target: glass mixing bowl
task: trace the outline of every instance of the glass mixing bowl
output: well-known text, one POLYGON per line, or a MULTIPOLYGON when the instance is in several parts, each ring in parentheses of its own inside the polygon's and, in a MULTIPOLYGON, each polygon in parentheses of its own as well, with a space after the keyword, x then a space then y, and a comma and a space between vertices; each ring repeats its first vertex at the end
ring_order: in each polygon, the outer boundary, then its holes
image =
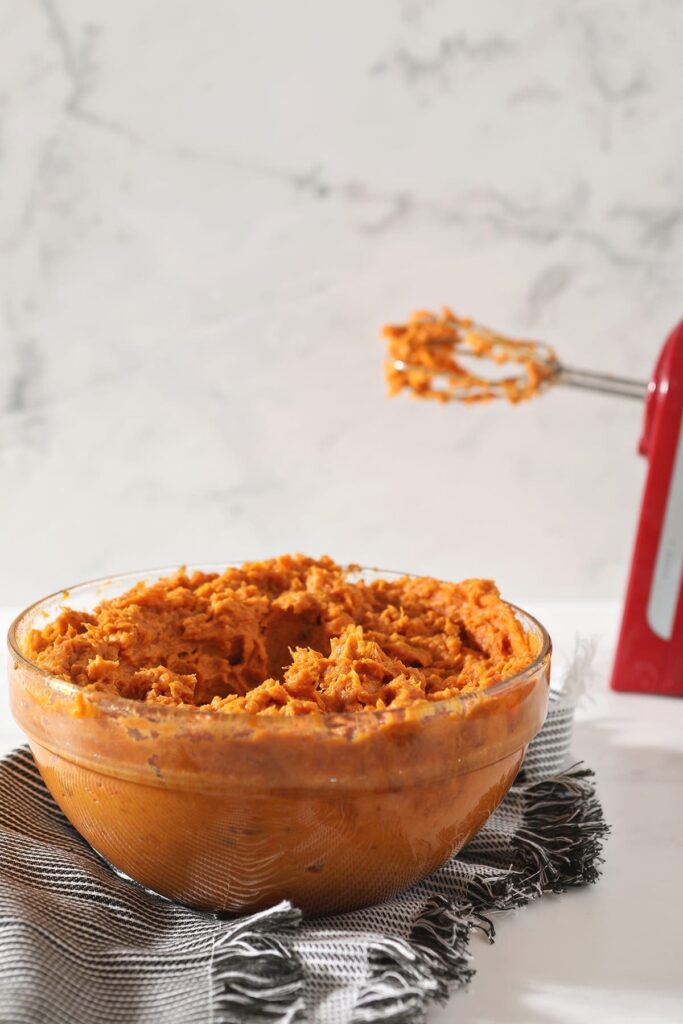
MULTIPOLYGON (((428 875, 468 842, 499 804, 515 778, 528 744, 541 728, 547 709, 551 647, 547 631, 527 613, 514 609, 525 630, 534 635, 540 653, 525 670, 482 691, 443 701, 381 711, 285 717, 201 712, 85 691, 31 663, 22 653, 24 636, 54 618, 65 604, 88 611, 103 599, 118 596, 140 581, 149 582, 177 571, 172 567, 86 583, 37 602, 19 615, 9 630, 9 676, 13 714, 26 735, 43 779, 60 808, 87 842, 116 869, 158 894, 196 907, 237 912, 254 911, 286 898, 309 914, 339 912, 380 902, 428 875)), ((363 569, 363 578, 397 575, 363 569)), ((224 566, 191 566, 206 571, 220 571, 224 566)))

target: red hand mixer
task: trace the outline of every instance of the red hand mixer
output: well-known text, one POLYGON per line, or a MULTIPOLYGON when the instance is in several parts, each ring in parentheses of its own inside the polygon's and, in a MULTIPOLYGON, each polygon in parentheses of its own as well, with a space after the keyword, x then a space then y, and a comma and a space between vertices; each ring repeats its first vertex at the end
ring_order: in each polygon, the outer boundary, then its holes
POLYGON ((611 683, 615 690, 683 696, 683 327, 682 321, 669 336, 659 356, 646 397, 644 428, 639 450, 648 460, 648 470, 611 683))
POLYGON ((534 341, 514 341, 445 309, 442 318, 426 312, 415 313, 408 325, 384 328, 390 344, 387 373, 391 394, 407 388, 422 397, 475 402, 500 397, 516 402, 559 384, 645 400, 645 423, 639 450, 648 460, 648 469, 611 682, 614 690, 669 695, 683 695, 683 321, 675 328, 663 346, 650 383, 563 367, 550 347, 534 341), (466 368, 467 357, 517 364, 516 375, 490 380, 466 368))

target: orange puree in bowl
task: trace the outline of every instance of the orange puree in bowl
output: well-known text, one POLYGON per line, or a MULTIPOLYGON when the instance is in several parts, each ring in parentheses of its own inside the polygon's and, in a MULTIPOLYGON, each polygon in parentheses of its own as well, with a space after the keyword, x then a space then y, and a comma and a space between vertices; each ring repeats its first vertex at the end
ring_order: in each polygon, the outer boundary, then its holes
POLYGON ((330 559, 287 555, 270 560, 250 563, 218 573, 180 572, 148 584, 141 582, 122 595, 102 602, 90 613, 65 608, 50 625, 28 632, 23 653, 41 668, 85 688, 156 704, 183 706, 221 714, 302 715, 406 708, 419 702, 436 702, 481 689, 523 671, 538 654, 538 639, 523 629, 512 609, 502 601, 494 582, 476 579, 452 584, 429 578, 397 577, 364 581, 353 568, 343 568, 330 559))
POLYGON ((308 914, 334 913, 379 902, 434 871, 481 827, 512 785, 528 743, 541 727, 547 707, 550 658, 549 638, 533 619, 502 601, 493 582, 478 580, 450 583, 340 567, 328 558, 282 557, 213 573, 180 569, 83 584, 70 594, 74 609, 63 609, 61 594, 46 598, 21 614, 10 631, 10 701, 48 788, 67 817, 97 852, 127 875, 164 896, 207 909, 246 912, 288 898, 308 914))

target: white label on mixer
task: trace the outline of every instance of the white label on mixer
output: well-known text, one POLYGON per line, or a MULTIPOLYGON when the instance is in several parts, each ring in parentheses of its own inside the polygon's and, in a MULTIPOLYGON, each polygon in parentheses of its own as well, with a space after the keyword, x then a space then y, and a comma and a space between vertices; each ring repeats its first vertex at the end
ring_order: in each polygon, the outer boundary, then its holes
POLYGON ((653 580, 647 608, 647 621, 654 633, 665 640, 671 639, 678 601, 681 594, 681 585, 683 581, 683 424, 682 420, 657 555, 653 580))

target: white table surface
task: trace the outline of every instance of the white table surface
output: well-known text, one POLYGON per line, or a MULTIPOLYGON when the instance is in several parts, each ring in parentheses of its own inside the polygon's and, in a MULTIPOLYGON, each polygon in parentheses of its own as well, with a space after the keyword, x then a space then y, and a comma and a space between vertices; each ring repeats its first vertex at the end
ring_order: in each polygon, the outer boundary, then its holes
MULTIPOLYGON (((683 1019, 683 972, 680 949, 681 869, 683 865, 683 700, 615 694, 607 688, 607 679, 619 610, 610 604, 528 604, 554 636, 556 666, 573 653, 576 636, 598 638, 595 672, 578 712, 574 753, 596 771, 600 796, 613 831, 605 849, 604 877, 595 885, 557 897, 548 896, 526 908, 496 917, 497 941, 492 947, 475 932, 471 944, 477 975, 467 991, 454 994, 447 1007, 430 1012, 429 1024, 580 1024, 597 1021, 604 1024, 679 1024, 683 1019)), ((0 688, 0 754, 22 741, 22 735, 10 718, 6 685, 0 688)), ((0 610, 0 627, 4 633, 12 613, 0 610)))

